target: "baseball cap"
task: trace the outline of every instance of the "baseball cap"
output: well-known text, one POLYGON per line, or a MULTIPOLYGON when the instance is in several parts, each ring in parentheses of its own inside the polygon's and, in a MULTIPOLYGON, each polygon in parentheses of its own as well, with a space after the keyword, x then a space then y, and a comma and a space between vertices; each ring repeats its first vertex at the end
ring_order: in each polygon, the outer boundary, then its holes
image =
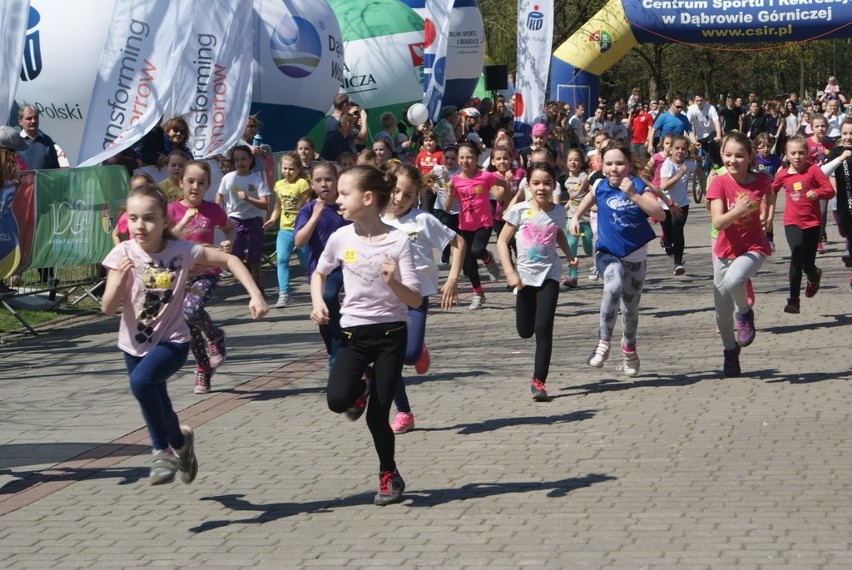
POLYGON ((532 136, 543 136, 547 135, 548 130, 545 124, 541 123, 536 123, 532 128, 532 136))
POLYGON ((0 147, 6 148, 18 151, 22 151, 27 150, 28 146, 21 136, 18 129, 5 125, 0 127, 0 147))

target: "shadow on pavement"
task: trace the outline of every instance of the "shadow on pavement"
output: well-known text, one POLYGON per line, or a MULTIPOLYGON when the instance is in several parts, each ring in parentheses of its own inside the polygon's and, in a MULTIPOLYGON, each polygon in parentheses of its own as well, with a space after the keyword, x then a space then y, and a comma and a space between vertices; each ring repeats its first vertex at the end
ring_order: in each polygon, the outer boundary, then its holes
MULTIPOLYGON (((615 477, 599 474, 589 474, 584 476, 551 481, 494 483, 470 483, 454 488, 426 489, 408 492, 403 495, 402 506, 413 507, 429 507, 446 503, 516 493, 525 493, 546 490, 549 498, 562 498, 572 491, 596 484, 615 480, 615 477)), ((202 500, 219 502, 223 507, 236 511, 258 512, 256 517, 232 520, 210 520, 189 529, 192 533, 200 533, 237 524, 261 524, 295 515, 332 513, 335 509, 368 505, 372 503, 374 493, 361 493, 344 498, 296 503, 255 504, 244 499, 245 495, 241 494, 222 495, 202 498, 202 500)))
POLYGON ((836 315, 823 315, 823 317, 831 318, 832 320, 817 323, 809 322, 798 324, 776 326, 774 327, 757 327, 757 333, 763 332, 771 334, 785 334, 794 332, 807 331, 814 329, 827 328, 831 328, 845 326, 852 324, 852 316, 843 314, 836 315))
POLYGON ((465 435, 489 432, 508 427, 535 425, 549 425, 582 421, 593 418, 598 410, 581 410, 564 414, 545 416, 531 416, 488 419, 482 422, 458 424, 445 427, 415 428, 419 431, 454 431, 458 430, 458 434, 465 435))
POLYGON ((691 385, 704 380, 717 380, 721 378, 721 372, 704 372, 696 375, 681 375, 671 376, 649 375, 645 379, 630 381, 622 381, 611 379, 607 379, 592 383, 580 385, 567 386, 560 390, 580 390, 575 395, 581 395, 638 388, 661 387, 679 387, 691 385))

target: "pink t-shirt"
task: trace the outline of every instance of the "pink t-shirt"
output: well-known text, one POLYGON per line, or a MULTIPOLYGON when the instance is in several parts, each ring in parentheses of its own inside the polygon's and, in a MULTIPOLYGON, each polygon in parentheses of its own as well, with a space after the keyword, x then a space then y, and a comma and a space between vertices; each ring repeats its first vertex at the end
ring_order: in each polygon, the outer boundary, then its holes
MULTIPOLYGON (((215 203, 203 200, 197 209, 197 214, 183 227, 184 239, 191 242, 210 245, 214 245, 214 231, 216 227, 224 227, 228 222, 228 218, 223 208, 215 203)), ((189 207, 184 205, 179 200, 168 204, 168 215, 173 225, 178 223, 184 216, 189 207)))
MULTIPOLYGON (((525 178, 526 174, 523 169, 518 168, 516 169, 511 169, 501 176, 508 182, 510 187, 509 194, 507 201, 514 197, 517 193, 520 187, 521 181, 525 178)), ((502 222, 503 218, 502 214, 506 210, 502 203, 498 202, 495 208, 494 219, 502 222)), ((500 172, 494 172, 499 176, 500 176, 500 172)))
POLYGON ((103 261, 103 266, 109 269, 116 269, 122 257, 127 256, 134 265, 124 283, 123 306, 118 337, 118 345, 121 350, 134 356, 144 356, 155 346, 164 342, 186 343, 190 341, 190 332, 183 313, 183 301, 186 284, 191 270, 203 252, 202 246, 181 240, 165 240, 165 246, 161 252, 150 254, 142 250, 135 240, 128 240, 114 247, 103 261))
POLYGON ((661 172, 662 166, 666 159, 666 158, 663 154, 658 152, 654 154, 651 158, 653 162, 654 168, 653 176, 651 181, 654 186, 659 187, 661 182, 661 172))
POLYGON ((832 142, 826 139, 821 143, 816 142, 811 138, 807 138, 806 143, 808 152, 807 159, 809 164, 822 165, 826 157, 834 146, 832 142))
POLYGON ((760 209, 762 198, 771 191, 771 177, 765 173, 757 173, 753 181, 743 186, 737 183, 727 174, 715 177, 712 181, 707 191, 707 200, 723 200, 727 211, 733 208, 740 194, 747 193, 751 201, 749 210, 736 219, 730 226, 718 232, 715 248, 716 256, 723 259, 732 259, 747 252, 755 252, 768 257, 771 253, 770 245, 760 223, 760 209))
POLYGON ((783 215, 783 224, 805 229, 821 225, 820 200, 828 200, 836 194, 827 177, 817 165, 812 165, 803 173, 789 174, 788 169, 779 170, 772 185, 773 191, 778 192, 783 190, 785 198, 785 207, 783 215), (819 200, 811 200, 806 197, 806 192, 813 190, 819 195, 819 200))
POLYGON ((459 221, 458 226, 460 230, 471 231, 486 227, 492 227, 493 223, 490 201, 490 190, 499 180, 498 176, 492 172, 481 170, 471 178, 465 178, 460 174, 453 177, 452 181, 460 206, 459 221))
POLYGON ((367 241, 356 235, 354 225, 347 225, 336 230, 328 240, 317 264, 316 271, 326 276, 342 264, 345 294, 341 310, 341 328, 400 321, 407 322, 408 308, 387 285, 381 275, 381 264, 385 256, 397 260, 396 280, 418 291, 420 287, 408 234, 398 230, 391 231, 380 241, 367 241))

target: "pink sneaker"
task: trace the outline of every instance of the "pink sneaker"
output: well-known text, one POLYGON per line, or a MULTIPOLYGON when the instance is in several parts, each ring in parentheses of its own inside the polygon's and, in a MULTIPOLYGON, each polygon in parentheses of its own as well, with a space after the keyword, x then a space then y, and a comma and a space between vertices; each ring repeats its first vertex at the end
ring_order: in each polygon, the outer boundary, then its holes
POLYGON ((414 428, 415 425, 413 413, 398 412, 390 426, 392 430, 395 434, 403 434, 414 428))
POLYGON ((747 302, 749 307, 753 307, 755 303, 755 295, 751 279, 746 280, 746 290, 747 302))
POLYGON ((430 360, 430 355, 427 347, 424 341, 422 346, 420 355, 417 360, 414 364, 414 369, 417 374, 425 374, 429 370, 431 361, 430 360))

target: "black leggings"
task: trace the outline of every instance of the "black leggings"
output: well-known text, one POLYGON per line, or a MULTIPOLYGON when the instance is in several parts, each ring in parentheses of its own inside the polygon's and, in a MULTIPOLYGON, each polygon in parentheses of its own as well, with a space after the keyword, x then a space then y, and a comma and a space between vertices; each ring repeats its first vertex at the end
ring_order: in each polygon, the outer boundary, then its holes
POLYGON ((364 385, 361 379, 371 363, 374 367, 369 375, 370 393, 366 419, 379 459, 381 471, 393 471, 396 467, 394 434, 389 425, 389 414, 396 386, 401 377, 407 342, 407 325, 403 321, 359 326, 341 329, 342 343, 329 375, 327 394, 328 407, 334 412, 341 413, 350 408, 363 393, 364 385))
POLYGON ((791 253, 789 272, 790 297, 796 299, 800 298, 801 284, 803 270, 810 280, 816 279, 816 269, 815 262, 817 246, 821 236, 821 226, 816 226, 804 229, 794 225, 785 225, 785 234, 791 253))
POLYGON ((541 286, 525 286, 517 291, 516 306, 516 325, 518 333, 522 338, 530 338, 535 334, 536 345, 533 378, 546 382, 551 359, 553 339, 553 325, 559 290, 559 282, 551 279, 546 279, 541 286))
POLYGON ((689 205, 681 207, 683 214, 679 217, 674 217, 669 210, 667 210, 665 219, 660 221, 667 240, 672 245, 674 261, 674 265, 682 265, 685 246, 684 228, 688 217, 689 205))
POLYGON ((485 227, 474 230, 459 230, 458 233, 464 240, 466 247, 466 252, 464 260, 464 273, 470 281, 472 288, 477 289, 482 285, 479 276, 477 260, 487 260, 490 256, 487 247, 492 231, 492 227, 485 227))

